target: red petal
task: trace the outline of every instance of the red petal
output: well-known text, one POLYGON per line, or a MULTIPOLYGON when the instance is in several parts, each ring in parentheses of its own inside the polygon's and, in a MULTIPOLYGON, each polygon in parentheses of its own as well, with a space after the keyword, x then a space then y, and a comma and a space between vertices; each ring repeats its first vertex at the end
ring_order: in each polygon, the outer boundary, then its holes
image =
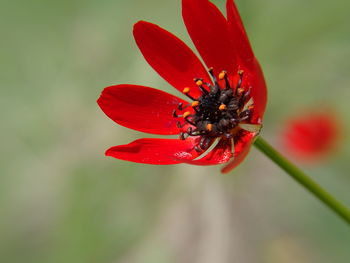
POLYGON ((232 155, 231 150, 231 145, 229 141, 225 140, 220 140, 220 141, 215 148, 202 158, 197 160, 186 160, 182 159, 182 162, 195 165, 214 165, 228 162, 230 159, 232 155))
POLYGON ((197 97, 201 95, 201 93, 195 84, 193 78, 202 78, 207 82, 211 82, 211 81, 205 68, 195 54, 178 38, 167 31, 154 24, 142 21, 140 21, 134 25, 134 36, 137 44, 143 55, 148 62, 154 69, 160 75, 173 86, 181 92, 182 92, 185 87, 190 87, 192 96, 197 97))
POLYGON ((253 139, 255 135, 254 133, 247 133, 245 136, 241 137, 239 141, 235 144, 235 148, 234 159, 224 167, 221 171, 223 173, 227 173, 238 166, 245 158, 249 152, 252 144, 253 143, 253 139))
POLYGON ((188 102, 169 94, 159 90, 147 87, 134 85, 128 85, 124 84, 105 88, 97 102, 106 115, 119 124, 129 128, 143 132, 166 135, 178 134, 179 130, 176 125, 177 119, 172 116, 172 111, 177 108, 179 103, 187 104, 188 102))
POLYGON ((261 120, 265 111, 267 102, 267 90, 265 80, 260 66, 257 60, 255 58, 252 65, 254 65, 254 69, 244 71, 244 86, 248 87, 252 87, 251 92, 252 97, 254 101, 254 109, 253 113, 252 122, 262 123, 261 122, 261 120))
POLYGON ((247 79, 246 86, 252 86, 252 96, 254 100, 255 108, 253 119, 257 120, 261 119, 266 107, 267 97, 267 91, 265 82, 261 68, 257 60, 256 60, 243 24, 240 16, 236 6, 233 0, 227 0, 226 6, 227 12, 227 18, 230 31, 231 35, 234 39, 233 44, 234 49, 238 50, 238 61, 240 65, 241 69, 245 70, 245 78, 247 79))
POLYGON ((180 163, 179 159, 183 158, 187 159, 193 159, 198 155, 194 149, 193 151, 194 146, 192 140, 166 139, 150 139, 146 138, 144 139, 140 139, 126 145, 115 146, 111 148, 106 151, 106 155, 119 159, 133 162, 149 164, 165 165, 174 164, 180 163))
POLYGON ((234 40, 233 43, 234 49, 238 50, 238 56, 239 62, 244 64, 249 67, 254 59, 254 55, 245 30, 241 18, 237 9, 234 3, 234 0, 227 0, 226 6, 227 12, 227 18, 229 26, 230 32, 234 40))
POLYGON ((236 72, 238 68, 237 67, 236 54, 238 51, 234 49, 231 36, 229 30, 227 21, 225 18, 215 5, 206 0, 182 0, 182 12, 184 21, 190 36, 200 54, 208 67, 213 67, 216 73, 218 73, 224 70, 231 72, 236 72))

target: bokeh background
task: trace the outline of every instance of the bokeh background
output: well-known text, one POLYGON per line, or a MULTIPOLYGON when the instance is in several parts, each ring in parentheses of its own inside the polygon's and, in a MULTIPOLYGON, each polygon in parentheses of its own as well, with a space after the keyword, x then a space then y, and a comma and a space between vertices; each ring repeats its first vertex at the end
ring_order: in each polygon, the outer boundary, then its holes
MULTIPOLYGON (((19 263, 64 263, 165 262, 217 263, 234 262, 241 263, 350 262, 350 228, 254 148, 245 163, 229 175, 220 175, 218 167, 198 167, 186 165, 168 166, 150 166, 125 162, 105 157, 104 150, 110 146, 126 143, 144 135, 116 125, 97 107, 96 100, 105 86, 120 83, 136 83, 150 86, 176 93, 144 61, 132 38, 132 24, 139 20, 148 20, 159 24, 182 38, 193 48, 181 19, 181 0, 99 0, 1 0, 0 17, 0 81, 1 85, 0 108, 1 123, 0 172, 0 262, 19 263)), ((288 115, 316 108, 330 107, 334 109, 343 123, 343 141, 337 153, 317 164, 301 166, 319 182, 350 207, 350 150, 347 133, 350 121, 349 105, 350 91, 350 2, 346 0, 323 1, 317 0, 236 0, 255 51, 263 67, 269 88, 269 99, 263 134, 275 147, 280 148, 279 134, 288 115)), ((223 10, 224 0, 215 0, 216 4, 223 10)))

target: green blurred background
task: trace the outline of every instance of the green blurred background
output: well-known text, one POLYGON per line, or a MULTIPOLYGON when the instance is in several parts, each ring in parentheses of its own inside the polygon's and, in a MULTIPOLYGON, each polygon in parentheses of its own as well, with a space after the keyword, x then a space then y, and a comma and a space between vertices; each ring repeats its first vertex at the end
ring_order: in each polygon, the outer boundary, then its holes
MULTIPOLYGON (((110 146, 126 143, 144 135, 116 125, 97 107, 96 100, 105 86, 121 83, 136 83, 155 87, 175 93, 144 61, 133 40, 131 31, 133 23, 141 19, 155 22, 179 36, 192 47, 181 19, 181 0, 132 0, 60 0, 1 0, 0 19, 0 80, 1 85, 0 108, 1 124, 0 173, 0 262, 19 263, 69 263, 156 262, 226 263, 350 262, 350 228, 256 150, 252 151, 245 163, 229 175, 220 175, 218 167, 198 167, 186 165, 168 166, 150 166, 125 162, 105 157, 104 150, 110 146)), ((279 148, 279 133, 287 116, 293 112, 332 106, 343 122, 343 143, 337 155, 317 165, 302 167, 346 204, 350 206, 349 146, 347 133, 350 121, 349 105, 350 91, 350 2, 346 0, 325 1, 313 0, 236 0, 255 51, 263 67, 269 88, 269 101, 265 119, 263 135, 279 148)), ((216 0, 219 7, 224 9, 224 0, 216 0)))

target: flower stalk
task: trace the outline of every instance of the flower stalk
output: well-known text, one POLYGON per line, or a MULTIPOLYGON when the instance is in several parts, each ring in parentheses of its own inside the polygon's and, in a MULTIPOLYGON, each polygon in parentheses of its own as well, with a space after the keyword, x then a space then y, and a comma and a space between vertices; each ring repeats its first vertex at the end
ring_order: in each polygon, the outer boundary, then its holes
POLYGON ((330 194, 306 174, 278 152, 268 143, 264 139, 259 136, 254 143, 257 148, 274 162, 294 179, 303 186, 310 192, 350 225, 350 212, 348 208, 341 203, 330 194))

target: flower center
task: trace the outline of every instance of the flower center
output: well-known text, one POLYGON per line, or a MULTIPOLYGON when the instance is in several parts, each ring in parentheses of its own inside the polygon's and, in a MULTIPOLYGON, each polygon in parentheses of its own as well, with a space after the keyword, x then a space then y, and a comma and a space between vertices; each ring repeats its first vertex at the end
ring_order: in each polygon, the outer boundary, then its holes
POLYGON ((241 129, 239 124, 249 124, 254 106, 253 101, 250 95, 250 88, 243 88, 242 85, 244 72, 241 70, 237 72, 239 78, 235 86, 232 84, 226 71, 222 71, 219 75, 217 80, 212 68, 208 70, 213 80, 213 84, 203 82, 203 79, 197 78, 194 81, 201 91, 201 95, 197 98, 192 97, 190 88, 184 88, 183 93, 193 101, 191 104, 185 106, 181 104, 177 105, 179 111, 191 106, 192 109, 184 112, 183 115, 178 115, 176 110, 172 111, 175 118, 183 117, 183 124, 178 120, 177 125, 182 131, 179 139, 184 140, 189 136, 202 136, 199 145, 195 147, 197 151, 202 151, 207 150, 214 140, 217 138, 229 140, 233 146, 235 137, 239 135, 241 129))

